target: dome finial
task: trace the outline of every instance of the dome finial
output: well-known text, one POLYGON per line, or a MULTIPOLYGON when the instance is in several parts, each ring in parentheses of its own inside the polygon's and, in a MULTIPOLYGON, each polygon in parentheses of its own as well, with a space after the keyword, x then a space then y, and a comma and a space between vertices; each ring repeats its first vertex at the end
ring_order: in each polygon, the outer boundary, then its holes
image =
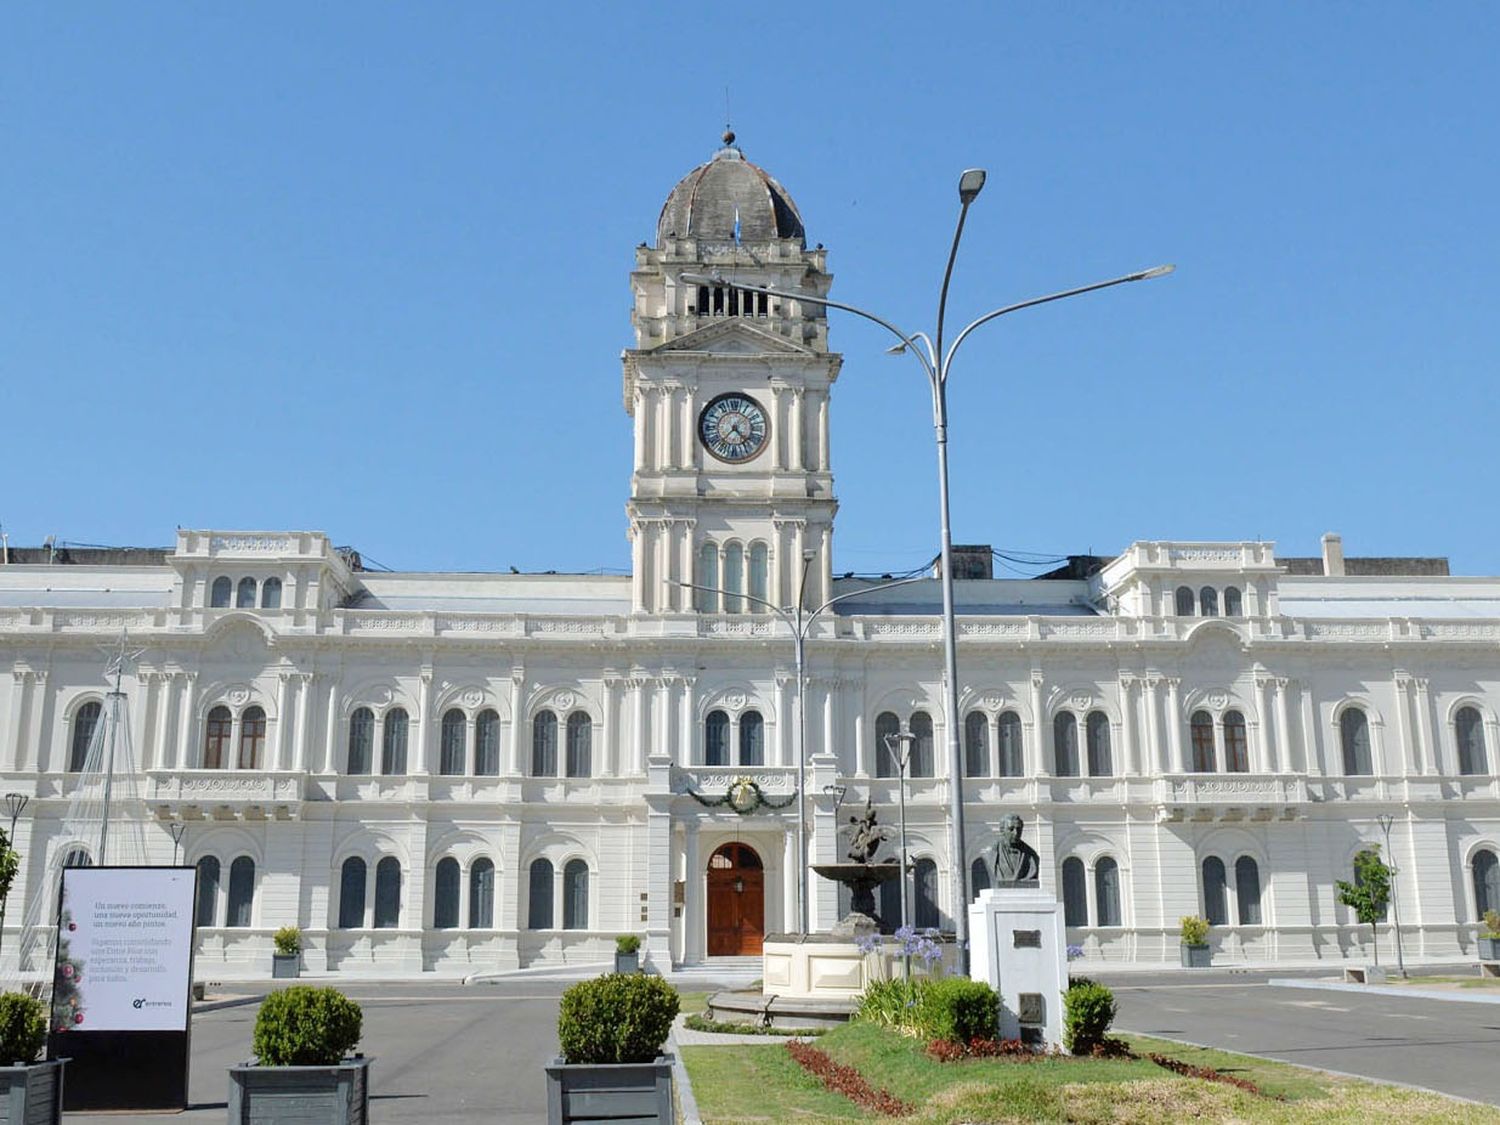
POLYGON ((727 126, 721 137, 725 145, 733 145, 736 139, 736 135, 732 129, 727 126))

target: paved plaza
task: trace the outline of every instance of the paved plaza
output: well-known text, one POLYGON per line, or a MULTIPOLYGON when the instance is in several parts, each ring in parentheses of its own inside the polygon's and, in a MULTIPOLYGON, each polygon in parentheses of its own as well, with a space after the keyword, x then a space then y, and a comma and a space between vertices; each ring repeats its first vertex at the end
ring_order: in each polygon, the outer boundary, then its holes
MULTIPOLYGON (((1500 1005, 1281 987, 1268 982, 1292 974, 1211 972, 1100 974, 1120 999, 1119 1028, 1415 1086, 1500 1105, 1500 1071, 1492 1063, 1500 1044, 1500 1005)), ((555 1055, 557 1000, 570 981, 518 980, 469 986, 448 982, 349 984, 343 989, 365 1009, 363 1050, 374 1058, 371 1115, 375 1123, 545 1123, 543 1065, 555 1055)), ((197 1013, 193 1022, 192 1107, 184 1114, 140 1115, 137 1120, 220 1123, 225 1119, 226 1067, 249 1057, 256 1003, 197 1013)), ((76 1114, 66 1117, 71 1124, 118 1122, 117 1115, 76 1114)), ((712 987, 694 979, 683 988, 712 987)))

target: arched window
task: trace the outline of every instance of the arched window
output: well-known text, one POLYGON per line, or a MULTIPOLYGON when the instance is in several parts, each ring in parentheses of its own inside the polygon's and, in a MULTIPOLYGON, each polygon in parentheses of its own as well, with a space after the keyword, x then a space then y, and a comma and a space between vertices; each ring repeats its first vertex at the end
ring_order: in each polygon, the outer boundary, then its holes
POLYGON ((1500 910, 1500 862, 1493 851, 1482 849, 1473 856, 1473 883, 1477 915, 1480 920, 1488 910, 1500 910))
POLYGON ((1459 709, 1455 715, 1454 722, 1458 755, 1459 773, 1466 775, 1476 775, 1488 773, 1487 758, 1481 714, 1475 707, 1466 706, 1459 709))
POLYGON ((537 713, 533 720, 532 775, 538 777, 555 777, 557 773, 557 755, 558 723, 557 716, 549 709, 537 713))
POLYGON ((497 711, 487 708, 476 717, 476 750, 475 773, 480 776, 498 776, 500 760, 500 721, 497 711))
POLYGON ((1218 598, 1216 590, 1212 587, 1205 586, 1200 589, 1199 598, 1201 616, 1209 617, 1218 616, 1218 598))
POLYGON ((1088 716, 1086 726, 1087 749, 1089 776, 1094 777, 1105 777, 1112 776, 1112 757, 1110 741, 1110 727, 1107 715, 1100 711, 1093 711, 1088 716))
POLYGON ((221 868, 219 860, 215 856, 207 855, 200 858, 197 865, 198 879, 195 922, 198 927, 214 927, 221 868))
POLYGON ((395 857, 387 856, 379 861, 376 868, 374 913, 374 928, 398 928, 400 923, 401 895, 401 871, 399 862, 395 857))
POLYGON ((909 764, 909 777, 935 777, 935 760, 933 722, 925 711, 917 711, 912 714, 909 724, 909 730, 914 739, 911 745, 909 764))
POLYGON ((244 577, 238 582, 236 597, 236 608, 254 608, 256 604, 256 580, 251 577, 244 577))
POLYGON ((228 608, 231 603, 233 588, 232 580, 226 576, 220 576, 214 580, 211 588, 210 601, 210 608, 228 608))
POLYGON ((1225 713, 1222 720, 1225 749, 1225 768, 1227 772, 1249 772, 1247 728, 1243 714, 1236 710, 1230 710, 1225 713))
POLYGON ((988 718, 983 712, 972 712, 966 717, 964 729, 965 767, 965 777, 984 777, 989 775, 988 728, 988 718))
POLYGON ((260 706, 252 706, 241 713, 239 756, 239 769, 257 769, 261 766, 267 731, 267 721, 265 711, 260 706))
POLYGON ((80 706, 74 714, 71 744, 68 768, 70 772, 81 772, 86 768, 89 746, 102 715, 102 705, 97 701, 90 701, 80 706))
POLYGON ((365 775, 370 773, 372 767, 374 732, 374 713, 368 708, 360 707, 351 714, 350 719, 347 772, 351 775, 365 775))
POLYGON ((900 734, 900 721, 893 712, 883 712, 876 718, 875 729, 875 756, 877 767, 877 777, 886 778, 898 776, 897 760, 886 740, 900 734))
POLYGON ((938 903, 938 874, 936 862, 929 858, 921 858, 913 866, 913 907, 912 916, 914 925, 920 929, 939 928, 941 918, 938 903))
POLYGON ((64 855, 61 862, 61 867, 88 867, 93 865, 92 857, 88 849, 80 845, 74 845, 64 855))
POLYGON ((246 854, 236 858, 230 866, 226 926, 244 928, 252 926, 255 867, 253 859, 246 854))
POLYGON ((469 929, 488 929, 493 927, 495 870, 494 864, 489 858, 480 858, 473 863, 470 872, 469 918, 469 929))
POLYGON ((705 764, 711 766, 725 766, 729 764, 730 721, 727 714, 721 710, 714 710, 707 715, 705 722, 705 764))
MULTIPOLYGON (((768 600, 768 548, 764 542, 756 542, 751 545, 749 556, 749 580, 748 593, 762 602, 768 600)), ((766 613, 766 606, 751 600, 749 604, 749 611, 753 613, 766 613)))
POLYGON ((272 577, 265 580, 261 589, 261 607, 268 609, 277 609, 281 608, 282 592, 282 583, 280 579, 272 577))
POLYGON ((1079 762, 1076 718, 1073 713, 1064 711, 1059 713, 1054 720, 1055 765, 1057 777, 1079 777, 1079 762))
POLYGON ((723 607, 725 613, 739 613, 743 611, 742 597, 744 586, 743 548, 738 542, 731 542, 725 547, 723 561, 723 607))
POLYGON ((1352 706, 1344 710, 1340 717, 1341 745, 1344 771, 1349 777, 1373 774, 1369 729, 1367 717, 1362 709, 1352 706))
POLYGON ((1207 711, 1200 710, 1193 713, 1190 720, 1190 737, 1192 752, 1192 770, 1196 773, 1213 773, 1216 768, 1215 760, 1216 756, 1213 719, 1207 711))
POLYGON ((460 868, 457 860, 451 857, 445 857, 437 863, 434 884, 433 928, 438 929, 455 929, 459 923, 460 868))
POLYGON ((1210 856, 1202 862, 1202 873, 1205 916, 1211 925, 1226 925, 1228 921, 1226 871, 1223 862, 1218 857, 1210 856))
POLYGON ((566 732, 567 741, 566 752, 566 776, 574 778, 586 778, 591 776, 591 722, 588 713, 576 711, 568 716, 566 732))
POLYGON ((464 774, 465 768, 467 723, 464 713, 455 707, 446 711, 442 717, 440 731, 440 775, 457 776, 464 774))
POLYGON ((715 612, 718 607, 718 591, 720 584, 718 569, 719 555, 717 545, 712 542, 704 542, 700 547, 698 553, 698 571, 695 585, 701 588, 695 591, 696 606, 700 612, 715 612))
POLYGON ((403 708, 395 708, 385 714, 383 725, 382 750, 382 774, 389 776, 399 776, 407 773, 407 756, 409 733, 409 715, 403 708))
POLYGON ((232 717, 228 707, 216 706, 209 713, 206 724, 203 763, 204 769, 223 769, 227 764, 232 728, 232 717))
POLYGON ((743 766, 759 766, 764 764, 764 720, 758 711, 750 710, 741 714, 739 725, 739 764, 743 766))
POLYGON ((1238 617, 1243 616, 1243 605, 1242 594, 1239 588, 1234 586, 1227 586, 1224 591, 1224 616, 1229 617, 1238 617))
POLYGON ((982 891, 990 889, 991 885, 991 873, 989 865, 982 855, 974 859, 971 864, 970 877, 970 889, 971 897, 976 897, 982 891))
POLYGON ((1062 878, 1065 925, 1079 927, 1088 925, 1086 874, 1082 860, 1076 857, 1070 857, 1062 864, 1062 878))
POLYGON ((554 928, 553 892, 554 874, 552 864, 547 859, 539 858, 532 862, 529 869, 528 889, 528 928, 534 930, 547 930, 554 928))
POLYGON ((1261 909, 1261 890, 1257 863, 1251 856, 1242 856, 1235 862, 1236 896, 1240 925, 1260 925, 1262 920, 1261 909))
POLYGON ((588 928, 589 918, 589 868, 584 860, 575 858, 565 865, 563 876, 563 930, 582 930, 588 928))
POLYGON ((1019 777, 1023 775, 1024 767, 1021 718, 1014 711, 1007 711, 1001 714, 999 721, 999 753, 1000 775, 1004 777, 1019 777))
POLYGON ((347 858, 342 865, 340 877, 339 927, 345 929, 356 929, 364 927, 367 871, 363 858, 355 856, 347 858))
POLYGON ((1195 607, 1193 591, 1188 586, 1181 586, 1175 592, 1175 613, 1179 616, 1193 616, 1195 607))
POLYGON ((1112 858, 1107 856, 1099 859, 1095 866, 1095 894, 1097 918, 1097 925, 1103 927, 1113 927, 1122 925, 1120 903, 1121 902, 1119 869, 1117 862, 1112 858))

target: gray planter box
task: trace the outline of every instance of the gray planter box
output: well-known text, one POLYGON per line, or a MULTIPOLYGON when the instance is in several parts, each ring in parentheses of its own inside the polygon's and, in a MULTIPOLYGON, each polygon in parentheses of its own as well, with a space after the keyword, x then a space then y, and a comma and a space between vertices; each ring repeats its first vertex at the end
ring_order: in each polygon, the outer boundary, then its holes
POLYGON ((317 1122, 321 1125, 366 1125, 368 1118, 368 1072, 373 1058, 355 1058, 330 1066, 295 1066, 265 1067, 249 1063, 229 1069, 228 1125, 283 1122, 317 1122))
POLYGON ((660 1125, 674 1125, 671 1075, 673 1055, 661 1055, 652 1063, 626 1064, 567 1064, 561 1056, 546 1068, 549 1125, 565 1125, 569 1123, 619 1120, 639 1123, 656 1122, 660 1125))
POLYGON ((1181 965, 1185 967, 1196 968, 1204 968, 1211 967, 1212 961, 1212 950, 1209 944, 1193 945, 1182 943, 1180 947, 1181 965))
POLYGON ((1478 942, 1478 951, 1479 959, 1485 961, 1500 961, 1500 938, 1479 937, 1478 942))
POLYGON ((297 979, 300 975, 300 953, 290 954, 273 953, 273 979, 297 979))
POLYGON ((619 973, 634 973, 639 971, 640 963, 640 957, 639 950, 631 953, 615 952, 614 957, 614 972, 619 973))
POLYGON ((7 1125, 41 1125, 60 1122, 66 1058, 27 1065, 0 1066, 0 1123, 7 1125))

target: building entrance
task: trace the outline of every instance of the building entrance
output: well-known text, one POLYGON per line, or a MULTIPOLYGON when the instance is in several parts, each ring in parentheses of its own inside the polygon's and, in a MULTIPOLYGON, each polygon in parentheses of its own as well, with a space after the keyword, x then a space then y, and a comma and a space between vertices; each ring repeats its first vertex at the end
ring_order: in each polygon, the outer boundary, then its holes
POLYGON ((732 842, 717 849, 709 859, 707 874, 707 950, 708 956, 729 956, 758 954, 762 952, 765 906, 763 865, 757 853, 747 845, 732 842))

